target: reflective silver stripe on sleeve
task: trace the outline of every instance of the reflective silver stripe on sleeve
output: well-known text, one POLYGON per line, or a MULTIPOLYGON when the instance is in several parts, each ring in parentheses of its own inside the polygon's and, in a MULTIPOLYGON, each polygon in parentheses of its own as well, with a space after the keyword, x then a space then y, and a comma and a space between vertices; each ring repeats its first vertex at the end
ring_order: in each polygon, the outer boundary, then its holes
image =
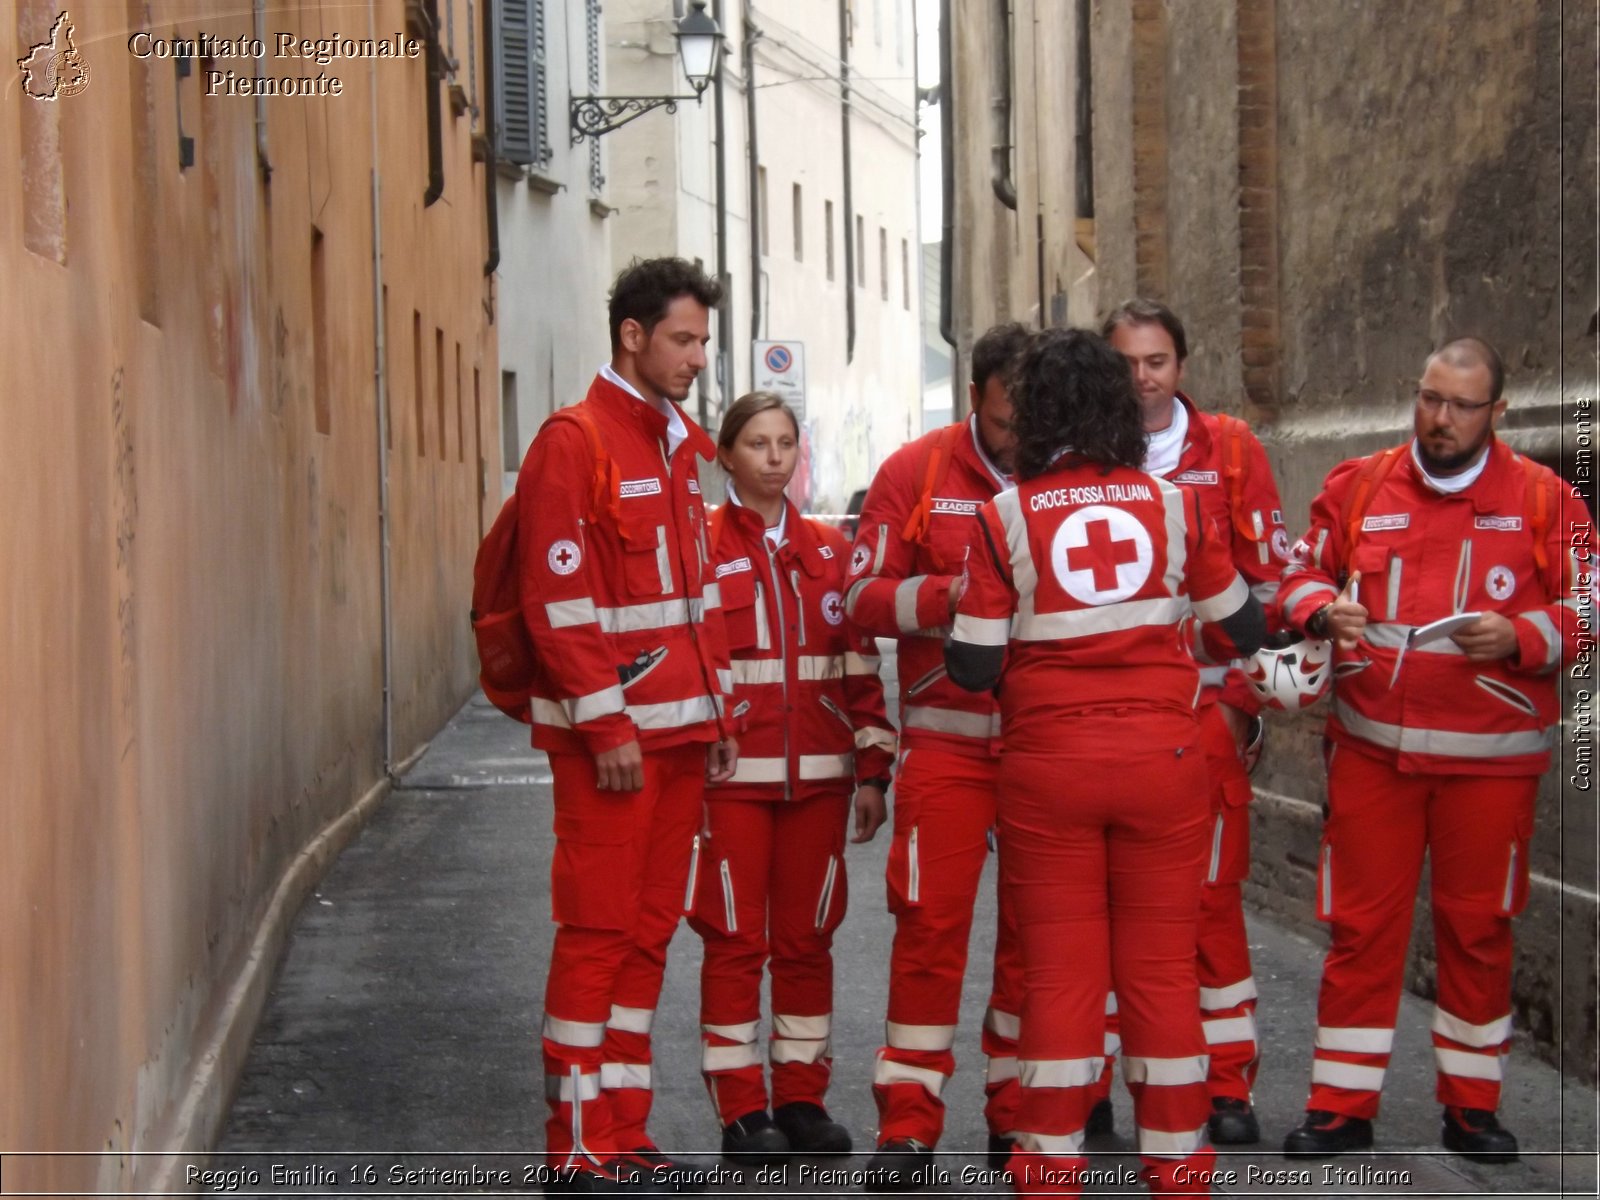
POLYGON ((903 729, 909 730, 913 728, 974 738, 997 738, 1000 734, 1000 717, 998 712, 991 715, 923 706, 910 706, 904 710, 902 718, 903 729))
POLYGON ((1326 527, 1319 530, 1313 551, 1312 558, 1318 567, 1323 567, 1322 555, 1330 532, 1326 527))
POLYGON ((872 567, 871 574, 875 576, 881 573, 886 553, 886 549, 889 533, 887 524, 880 523, 878 527, 878 535, 872 567))
POLYGON ((903 632, 915 632, 919 627, 917 616, 918 591, 927 576, 912 576, 900 581, 895 590, 895 615, 897 627, 903 632))
POLYGON ((1060 613, 1019 613, 1013 636, 1019 640, 1036 641, 1076 638, 1149 626, 1175 624, 1189 612, 1190 605, 1187 599, 1180 597, 1159 597, 1060 613))
POLYGON ((1331 597, 1337 597, 1338 589, 1329 583, 1314 580, 1298 584, 1285 592, 1280 591, 1280 612, 1286 619, 1303 599, 1318 593, 1325 593, 1331 597))
POLYGON ((1274 580, 1254 584, 1250 586, 1250 593, 1261 603, 1264 608, 1269 609, 1275 604, 1279 590, 1279 582, 1274 580))
POLYGON ((1231 668, 1227 665, 1208 665, 1200 667, 1200 681, 1202 687, 1222 687, 1231 668))
POLYGON ((1222 592, 1208 598, 1193 600, 1193 604, 1196 614, 1204 621, 1220 621, 1238 611, 1246 602, 1250 595, 1250 589, 1243 577, 1235 572, 1232 580, 1222 592))
POLYGON ((592 599, 587 597, 575 599, 548 603, 545 605, 547 617, 552 628, 568 628, 599 621, 598 611, 592 599))
POLYGON ((612 685, 604 689, 584 696, 562 700, 562 706, 570 721, 576 724, 588 721, 623 710, 625 705, 624 695, 620 685, 612 685))
POLYGON ((1553 669, 1559 664, 1561 644, 1560 634, 1548 613, 1536 610, 1521 615, 1538 630, 1545 642, 1546 654, 1540 673, 1553 669))
POLYGON ((863 750, 875 747, 881 748, 892 754, 897 750, 897 738, 892 730, 869 726, 855 730, 854 737, 857 750, 863 750))
POLYGON ((953 640, 975 646, 1000 647, 1008 645, 1010 638, 1011 618, 982 618, 963 613, 957 613, 953 629, 953 640))
POLYGON ((1363 716, 1336 695, 1334 715, 1349 733, 1368 742, 1404 753, 1427 754, 1449 757, 1484 759, 1546 753, 1550 749, 1553 737, 1551 729, 1492 734, 1410 728, 1381 722, 1363 716))
POLYGON ((879 655, 862 655, 852 651, 847 651, 844 657, 845 674, 852 676, 865 676, 878 674, 881 660, 879 655))
POLYGON ((1013 576, 1012 584, 1019 597, 1029 598, 1037 588, 1038 574, 1028 546, 1026 518, 1022 510, 1019 493, 1013 488, 995 495, 994 501, 1006 538, 1006 548, 1013 576))

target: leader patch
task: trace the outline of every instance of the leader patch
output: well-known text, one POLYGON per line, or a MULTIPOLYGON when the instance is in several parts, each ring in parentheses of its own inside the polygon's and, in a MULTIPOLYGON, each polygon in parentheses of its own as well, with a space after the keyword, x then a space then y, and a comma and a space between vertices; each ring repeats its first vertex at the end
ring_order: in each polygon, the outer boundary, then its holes
POLYGON ((581 567, 582 553, 580 548, 573 540, 561 539, 551 545, 547 554, 547 562, 550 570, 558 575, 565 576, 573 574, 581 567))
POLYGON ((1509 568, 1503 565, 1495 565, 1488 570, 1485 582, 1486 591, 1495 601, 1504 601, 1513 594, 1516 584, 1515 576, 1509 568))
POLYGON ((979 505, 978 501, 951 498, 935 497, 932 504, 931 513, 938 514, 972 515, 977 513, 979 505))

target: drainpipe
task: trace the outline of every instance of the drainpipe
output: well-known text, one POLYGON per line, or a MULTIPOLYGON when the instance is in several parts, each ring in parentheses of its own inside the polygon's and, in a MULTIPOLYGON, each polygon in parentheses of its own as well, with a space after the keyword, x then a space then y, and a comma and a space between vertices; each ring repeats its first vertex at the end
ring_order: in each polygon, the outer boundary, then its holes
POLYGON ((1011 63, 1012 15, 1010 0, 994 0, 1000 27, 999 35, 993 43, 992 77, 997 91, 992 106, 991 183, 995 196, 1007 208, 1016 211, 1017 198, 1011 163, 1012 97, 1012 67, 1011 63))
MULTIPOLYGON (((717 312, 718 370, 719 394, 724 411, 734 390, 732 347, 732 303, 727 272, 727 184, 724 82, 726 53, 718 53, 714 82, 715 197, 716 211, 714 274, 724 290, 717 312)), ((708 396, 701 390, 698 397, 699 423, 703 429, 709 427, 708 396)), ((713 0, 713 19, 720 31, 723 27, 723 0, 713 0)))
POLYGON ((495 55, 494 30, 494 4, 482 2, 485 73, 484 71, 484 136, 482 140, 486 185, 486 217, 488 253, 483 269, 484 276, 491 276, 497 268, 500 260, 500 249, 498 233, 497 166, 495 143, 497 136, 496 124, 494 59, 495 55))
POLYGON ((853 210, 851 169, 850 72, 850 12, 847 0, 841 0, 839 7, 839 45, 841 100, 841 138, 842 154, 845 267, 846 281, 847 363, 853 361, 856 330, 856 280, 855 253, 863 249, 855 245, 855 223, 853 210))
POLYGON ((751 23, 748 2, 745 9, 744 71, 745 75, 748 164, 750 187, 751 325, 751 341, 760 339, 762 315, 761 280, 761 221, 757 114, 754 74, 754 48, 762 32, 751 23))
POLYGON ((426 31, 427 124, 429 167, 429 181, 424 197, 424 207, 430 206, 441 198, 444 188, 440 87, 443 79, 442 64, 443 52, 438 41, 439 22, 437 0, 425 0, 426 31))
MULTIPOLYGON (((958 347, 953 322, 954 251, 955 245, 955 212, 953 109, 955 95, 952 65, 952 0, 941 0, 939 37, 940 83, 941 200, 942 204, 940 306, 939 328, 942 339, 953 348, 958 347)), ((959 393, 954 381, 960 376, 952 363, 952 392, 959 393)))
MULTIPOLYGON (((371 99, 370 131, 371 139, 372 296, 374 320, 373 363, 376 403, 376 432, 380 566, 380 606, 382 653, 382 723, 384 775, 396 782, 393 737, 393 624, 390 534, 386 356, 382 265, 381 188, 378 124, 378 60, 369 60, 371 99)), ((376 38, 375 0, 368 0, 368 36, 376 38)))
MULTIPOLYGON (((266 95, 258 94, 255 99, 255 141, 258 164, 264 183, 270 183, 272 171, 268 150, 266 95)), ((253 31, 257 44, 264 47, 267 39, 265 15, 265 0, 253 0, 253 31)), ((259 78, 266 74, 263 56, 256 56, 256 73, 259 78)))

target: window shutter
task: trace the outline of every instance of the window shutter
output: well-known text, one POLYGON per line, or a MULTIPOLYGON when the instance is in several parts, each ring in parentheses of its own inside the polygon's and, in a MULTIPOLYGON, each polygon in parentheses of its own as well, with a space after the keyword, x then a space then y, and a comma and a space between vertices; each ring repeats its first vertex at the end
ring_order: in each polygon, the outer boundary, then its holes
POLYGON ((545 0, 530 0, 531 11, 530 64, 530 92, 531 140, 535 165, 542 168, 550 165, 553 156, 548 127, 547 79, 547 47, 545 13, 545 0))
POLYGON ((526 166, 535 162, 532 55, 534 0, 497 0, 497 27, 495 68, 497 129, 497 157, 526 166))

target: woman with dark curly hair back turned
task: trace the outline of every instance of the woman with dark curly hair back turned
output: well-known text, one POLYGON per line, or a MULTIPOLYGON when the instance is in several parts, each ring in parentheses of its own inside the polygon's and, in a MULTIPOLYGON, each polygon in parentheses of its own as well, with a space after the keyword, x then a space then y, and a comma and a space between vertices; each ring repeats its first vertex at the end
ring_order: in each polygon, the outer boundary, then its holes
POLYGON ((1025 984, 1019 1053, 1021 1104, 1009 1167, 1020 1195, 1073 1194, 1104 1180, 1083 1155, 1084 1124, 1102 1065, 1105 992, 1118 993, 1127 1080, 1134 1096, 1142 1174, 1155 1193, 1204 1193, 1214 1157, 1205 1137, 1210 1108, 1195 962, 1196 924, 1209 821, 1205 769, 1194 706, 1199 680, 1195 656, 1218 661, 1254 652, 1266 631, 1262 609, 1232 565, 1226 543, 1202 521, 1194 494, 1139 470, 1146 444, 1131 377, 1123 356, 1086 330, 1048 330, 1034 335, 1013 369, 1018 486, 984 505, 946 658, 951 680, 973 691, 998 687, 1005 735, 998 807, 1001 877, 1020 928, 1025 984))

